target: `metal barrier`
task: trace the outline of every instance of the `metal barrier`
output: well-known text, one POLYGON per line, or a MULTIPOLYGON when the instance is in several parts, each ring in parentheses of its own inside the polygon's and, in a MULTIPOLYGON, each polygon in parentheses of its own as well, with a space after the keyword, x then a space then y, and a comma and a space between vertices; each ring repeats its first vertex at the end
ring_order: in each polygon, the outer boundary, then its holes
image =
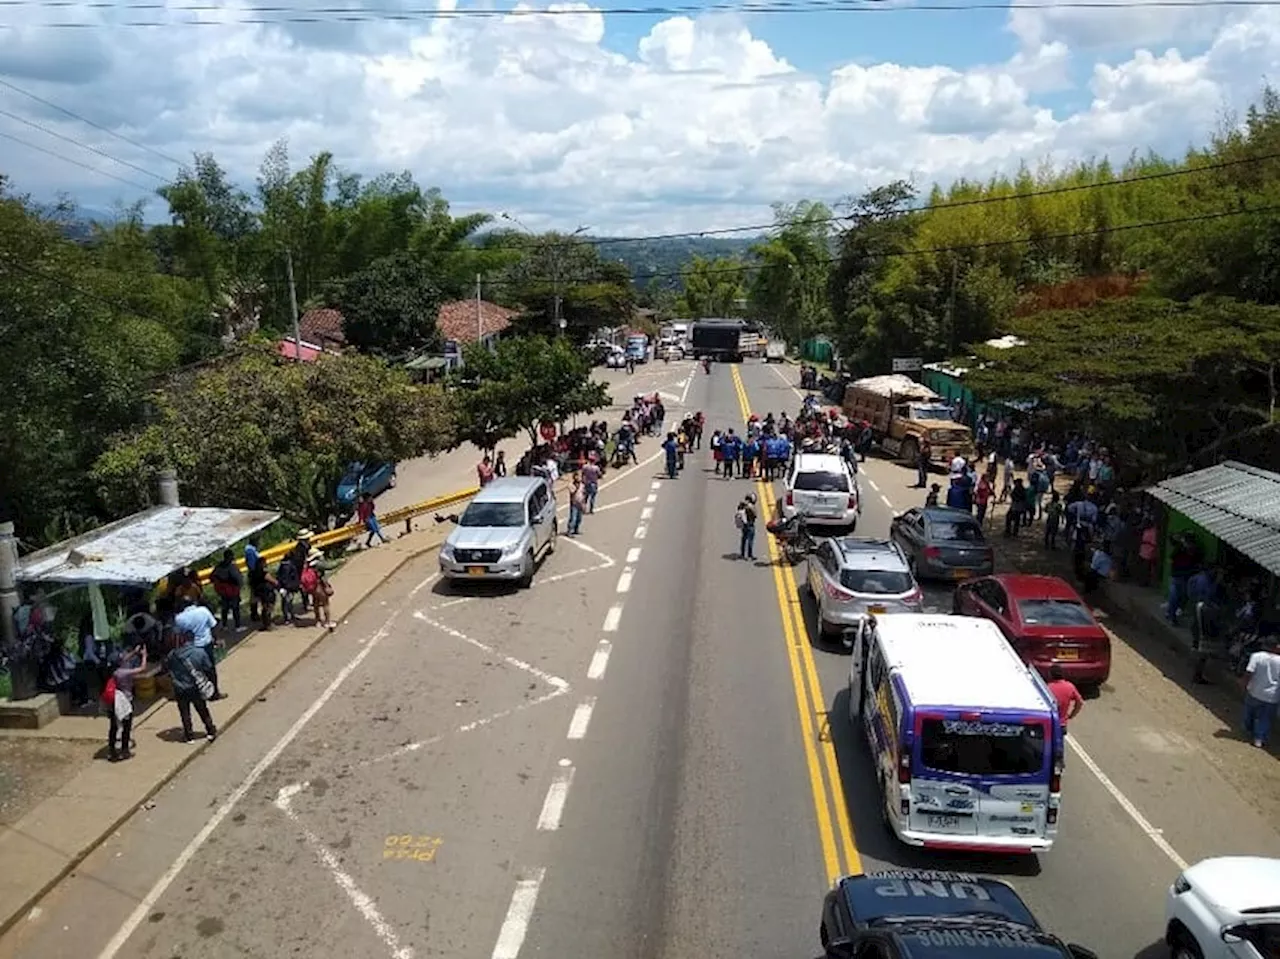
MULTIPOLYGON (((412 520, 417 517, 470 499, 479 491, 479 487, 473 487, 390 511, 377 517, 381 525, 390 525, 403 521, 406 533, 410 532, 412 520)), ((313 548, 322 549, 350 541, 365 532, 365 526, 358 521, 335 529, 322 532, 311 538, 310 542, 313 548)), ((259 552, 260 557, 269 563, 279 561, 295 547, 297 540, 284 542, 259 552)), ((209 583, 213 567, 199 571, 199 579, 202 584, 209 583)), ((248 572, 242 557, 236 564, 242 572, 248 572)))

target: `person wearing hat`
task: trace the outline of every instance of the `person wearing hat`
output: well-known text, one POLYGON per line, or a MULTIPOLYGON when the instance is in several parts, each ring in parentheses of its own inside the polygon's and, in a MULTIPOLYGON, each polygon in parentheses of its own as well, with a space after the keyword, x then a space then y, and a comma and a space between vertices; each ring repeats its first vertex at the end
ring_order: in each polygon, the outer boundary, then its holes
POLYGON ((330 601, 333 591, 332 586, 325 575, 322 551, 313 548, 308 554, 301 578, 303 596, 309 596, 314 605, 316 625, 320 625, 331 631, 336 627, 330 616, 330 601))
MULTIPOLYGON (((290 553, 295 569, 301 571, 306 568, 309 556, 312 550, 311 541, 314 537, 313 531, 308 528, 303 528, 296 534, 296 541, 290 553)), ((301 595, 301 611, 305 613, 308 609, 308 593, 304 590, 301 595)))
POLYGON ((747 559, 754 560, 754 537, 757 518, 757 511, 755 507, 756 498, 754 494, 749 492, 741 500, 735 512, 735 524, 740 533, 739 555, 741 559, 747 559))

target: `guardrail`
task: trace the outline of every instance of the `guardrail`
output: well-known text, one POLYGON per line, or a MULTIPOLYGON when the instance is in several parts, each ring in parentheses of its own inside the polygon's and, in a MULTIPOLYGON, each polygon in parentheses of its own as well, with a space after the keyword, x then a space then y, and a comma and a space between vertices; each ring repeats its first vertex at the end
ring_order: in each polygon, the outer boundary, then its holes
MULTIPOLYGON (((412 520, 417 517, 470 499, 479 491, 479 487, 474 487, 395 509, 378 516, 380 524, 387 526, 403 521, 406 533, 411 531, 412 520)), ((316 534, 310 541, 313 548, 321 549, 347 542, 365 532, 364 524, 357 522, 316 534)), ((270 563, 280 560, 294 548, 298 540, 289 540, 259 552, 260 557, 270 563)), ((203 585, 209 582, 213 566, 199 571, 199 580, 203 585)), ((242 557, 236 564, 242 572, 248 572, 242 557)))

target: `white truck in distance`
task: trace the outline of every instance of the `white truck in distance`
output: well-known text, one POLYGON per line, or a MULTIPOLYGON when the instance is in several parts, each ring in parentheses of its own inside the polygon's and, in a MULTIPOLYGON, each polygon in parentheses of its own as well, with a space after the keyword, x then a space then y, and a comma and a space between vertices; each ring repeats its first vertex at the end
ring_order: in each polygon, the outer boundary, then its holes
POLYGON ((787 345, 784 341, 771 339, 767 342, 764 359, 765 362, 785 362, 787 351, 787 345))

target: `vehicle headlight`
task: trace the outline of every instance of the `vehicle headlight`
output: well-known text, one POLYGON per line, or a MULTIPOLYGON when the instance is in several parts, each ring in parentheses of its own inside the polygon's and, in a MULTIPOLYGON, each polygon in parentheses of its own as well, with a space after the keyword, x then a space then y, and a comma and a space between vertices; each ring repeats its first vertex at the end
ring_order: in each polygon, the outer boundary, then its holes
POLYGON ((1191 886, 1183 874, 1179 874, 1173 884, 1173 889, 1176 894, 1180 895, 1191 891, 1191 886))
POLYGON ((504 557, 510 558, 515 556, 521 552, 522 548, 522 543, 518 541, 507 545, 503 549, 503 553, 504 557))
POLYGON ((452 561, 454 557, 454 548, 450 543, 446 542, 441 547, 439 553, 441 559, 452 561))

